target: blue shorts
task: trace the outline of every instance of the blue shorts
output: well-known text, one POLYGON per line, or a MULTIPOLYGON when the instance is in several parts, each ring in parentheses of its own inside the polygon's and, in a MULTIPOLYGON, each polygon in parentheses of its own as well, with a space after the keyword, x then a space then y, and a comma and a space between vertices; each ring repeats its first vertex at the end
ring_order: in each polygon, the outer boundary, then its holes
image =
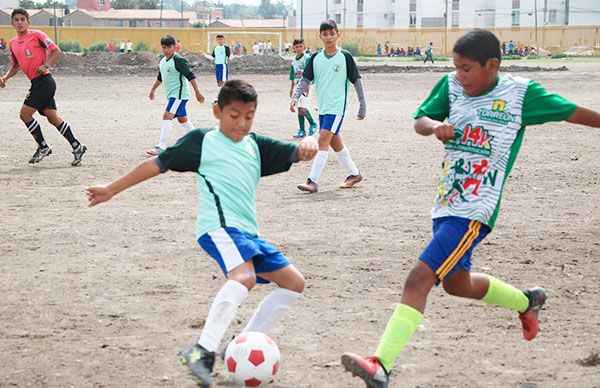
POLYGON ((166 111, 175 115, 175 117, 183 117, 187 116, 186 105, 188 100, 183 100, 172 97, 168 100, 167 108, 166 106, 166 111))
MULTIPOLYGON (((232 270, 247 261, 252 260, 256 274, 271 272, 285 267, 290 264, 287 258, 279 251, 264 240, 243 232, 236 228, 230 227, 220 228, 204 234, 197 240, 200 245, 219 265, 225 275, 232 270)), ((257 282, 262 283, 269 283, 268 281, 257 276, 257 282)))
POLYGON ((228 80, 228 75, 229 77, 228 70, 228 65, 226 64, 217 64, 215 68, 215 70, 216 78, 217 82, 224 82, 228 80))
POLYGON ((463 269, 470 272, 471 266, 471 257, 473 249, 485 238, 490 231, 489 227, 480 222, 459 217, 450 216, 433 219, 433 238, 429 244, 422 253, 419 258, 429 266, 435 273, 438 279, 438 284, 447 276, 451 275, 458 269, 463 269))
POLYGON ((336 136, 340 131, 344 116, 342 115, 325 114, 323 115, 319 115, 320 130, 327 130, 331 132, 336 136))

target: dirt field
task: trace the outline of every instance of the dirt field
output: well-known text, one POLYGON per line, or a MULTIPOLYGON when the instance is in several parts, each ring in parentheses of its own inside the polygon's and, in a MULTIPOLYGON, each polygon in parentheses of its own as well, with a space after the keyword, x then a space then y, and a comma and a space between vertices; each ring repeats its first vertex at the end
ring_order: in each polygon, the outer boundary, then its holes
MULTIPOLYGON (((146 98, 155 74, 142 78, 109 78, 57 77, 59 111, 89 148, 80 168, 69 167, 72 156, 65 140, 44 120, 39 121, 54 153, 37 166, 26 163, 36 147, 17 115, 29 83, 21 77, 12 80, 0 94, 3 122, 0 140, 0 279, 0 387, 194 387, 178 355, 196 340, 213 296, 223 283, 221 272, 193 239, 197 191, 193 174, 169 173, 121 194, 108 204, 88 210, 83 187, 112 180, 145 158, 144 151, 157 142, 164 95, 151 102, 146 98)), ((263 236, 288 255, 307 278, 307 290, 289 317, 271 333, 282 349, 283 363, 276 387, 358 387, 363 385, 342 370, 339 360, 343 351, 372 352, 399 296, 406 275, 431 235, 429 214, 442 151, 440 142, 414 134, 410 116, 441 74, 366 74, 364 78, 369 116, 361 123, 352 118, 358 109, 354 92, 342 133, 365 180, 351 192, 337 189, 345 174, 332 153, 321 181, 321 193, 305 196, 294 187, 308 176, 310 163, 294 166, 290 172, 262 180, 257 209, 263 236)), ((600 130, 561 123, 529 128, 517 164, 507 184, 497 228, 474 253, 475 269, 488 272, 519 287, 545 286, 550 297, 541 317, 541 333, 531 344, 522 339, 516 313, 445 295, 441 289, 433 290, 422 325, 398 360, 392 378, 392 387, 482 387, 503 386, 538 387, 599 387, 600 365, 582 366, 579 361, 600 351, 600 158, 600 130)), ((259 91, 259 108, 255 122, 256 131, 284 139, 290 138, 298 122, 288 110, 289 81, 283 75, 245 75, 259 91)), ((600 109, 600 72, 594 64, 558 73, 521 73, 582 105, 600 109)), ((272 287, 257 287, 241 308, 233 329, 240 331, 255 305, 272 287)), ((209 104, 190 103, 189 113, 196 126, 214 126, 209 104)), ((200 85, 211 101, 216 93, 212 74, 200 74, 200 85)), ((224 381, 224 366, 216 366, 215 382, 224 381)), ((176 124, 171 139, 182 133, 176 124)))

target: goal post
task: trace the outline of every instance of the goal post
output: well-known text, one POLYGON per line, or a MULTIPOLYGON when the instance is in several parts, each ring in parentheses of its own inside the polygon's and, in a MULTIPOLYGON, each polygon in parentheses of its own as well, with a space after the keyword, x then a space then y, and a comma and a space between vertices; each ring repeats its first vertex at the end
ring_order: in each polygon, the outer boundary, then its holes
POLYGON ((283 49, 282 32, 251 31, 243 30, 238 31, 234 30, 230 30, 226 31, 207 31, 207 52, 210 52, 216 43, 216 36, 220 34, 224 35, 226 43, 232 50, 238 41, 246 50, 247 54, 252 54, 252 48, 255 42, 262 41, 266 43, 270 40, 272 42, 273 48, 280 56, 283 54, 283 49))

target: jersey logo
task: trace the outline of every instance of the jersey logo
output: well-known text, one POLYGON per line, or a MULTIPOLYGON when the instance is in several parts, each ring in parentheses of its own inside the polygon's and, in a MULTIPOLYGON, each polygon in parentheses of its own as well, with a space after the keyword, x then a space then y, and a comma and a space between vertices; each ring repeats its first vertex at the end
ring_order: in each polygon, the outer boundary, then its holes
POLYGON ((335 72, 339 72, 341 69, 341 65, 339 64, 335 64, 333 65, 333 69, 335 72))
POLYGON ((474 126, 471 124, 467 124, 463 130, 456 129, 453 141, 446 144, 446 148, 456 150, 463 151, 488 156, 492 155, 492 141, 494 136, 490 135, 488 130, 481 126, 474 126))
POLYGON ((51 39, 50 38, 46 38, 45 42, 47 47, 51 46, 53 43, 51 39))
POLYGON ((506 105, 506 101, 502 100, 496 100, 493 102, 492 111, 504 112, 506 105))
POLYGON ((505 124, 517 121, 517 116, 508 112, 505 112, 507 102, 504 100, 494 100, 491 109, 484 109, 482 108, 478 110, 478 115, 481 120, 493 122, 501 124, 505 124))
POLYGON ((26 49, 25 52, 26 57, 30 58, 32 55, 30 50, 28 49, 26 49))

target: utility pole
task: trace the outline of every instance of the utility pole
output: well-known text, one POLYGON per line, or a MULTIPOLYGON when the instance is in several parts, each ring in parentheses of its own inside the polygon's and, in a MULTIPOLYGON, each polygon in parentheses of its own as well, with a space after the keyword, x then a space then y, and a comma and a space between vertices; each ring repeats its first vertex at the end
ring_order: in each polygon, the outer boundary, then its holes
POLYGON ((183 28, 184 24, 184 14, 183 16, 184 8, 184 0, 181 0, 181 28, 183 28))
POLYGON ((567 25, 569 24, 570 3, 570 0, 565 0, 565 11, 564 9, 565 15, 564 20, 564 24, 567 25))
POLYGON ((537 0, 534 0, 534 10, 535 34, 535 40, 536 54, 539 55, 540 55, 539 51, 538 40, 538 17, 537 4, 537 0))
POLYGON ((445 30, 444 49, 444 54, 447 55, 448 51, 448 0, 444 0, 445 4, 445 30))
POLYGON ((304 9, 303 4, 304 6, 304 1, 302 0, 300 2, 300 36, 301 40, 303 37, 303 33, 304 13, 304 9))
POLYGON ((161 0, 160 3, 160 28, 163 28, 163 0, 161 0))
POLYGON ((56 0, 53 2, 53 6, 54 22, 53 20, 54 28, 54 40, 55 44, 58 44, 57 31, 57 27, 56 8, 56 0))
POLYGON ((330 16, 329 18, 329 0, 325 0, 325 11, 326 15, 325 19, 328 20, 329 20, 330 16))
POLYGON ((343 17, 343 22, 342 24, 344 29, 346 26, 346 22, 347 4, 347 0, 344 0, 343 17))

